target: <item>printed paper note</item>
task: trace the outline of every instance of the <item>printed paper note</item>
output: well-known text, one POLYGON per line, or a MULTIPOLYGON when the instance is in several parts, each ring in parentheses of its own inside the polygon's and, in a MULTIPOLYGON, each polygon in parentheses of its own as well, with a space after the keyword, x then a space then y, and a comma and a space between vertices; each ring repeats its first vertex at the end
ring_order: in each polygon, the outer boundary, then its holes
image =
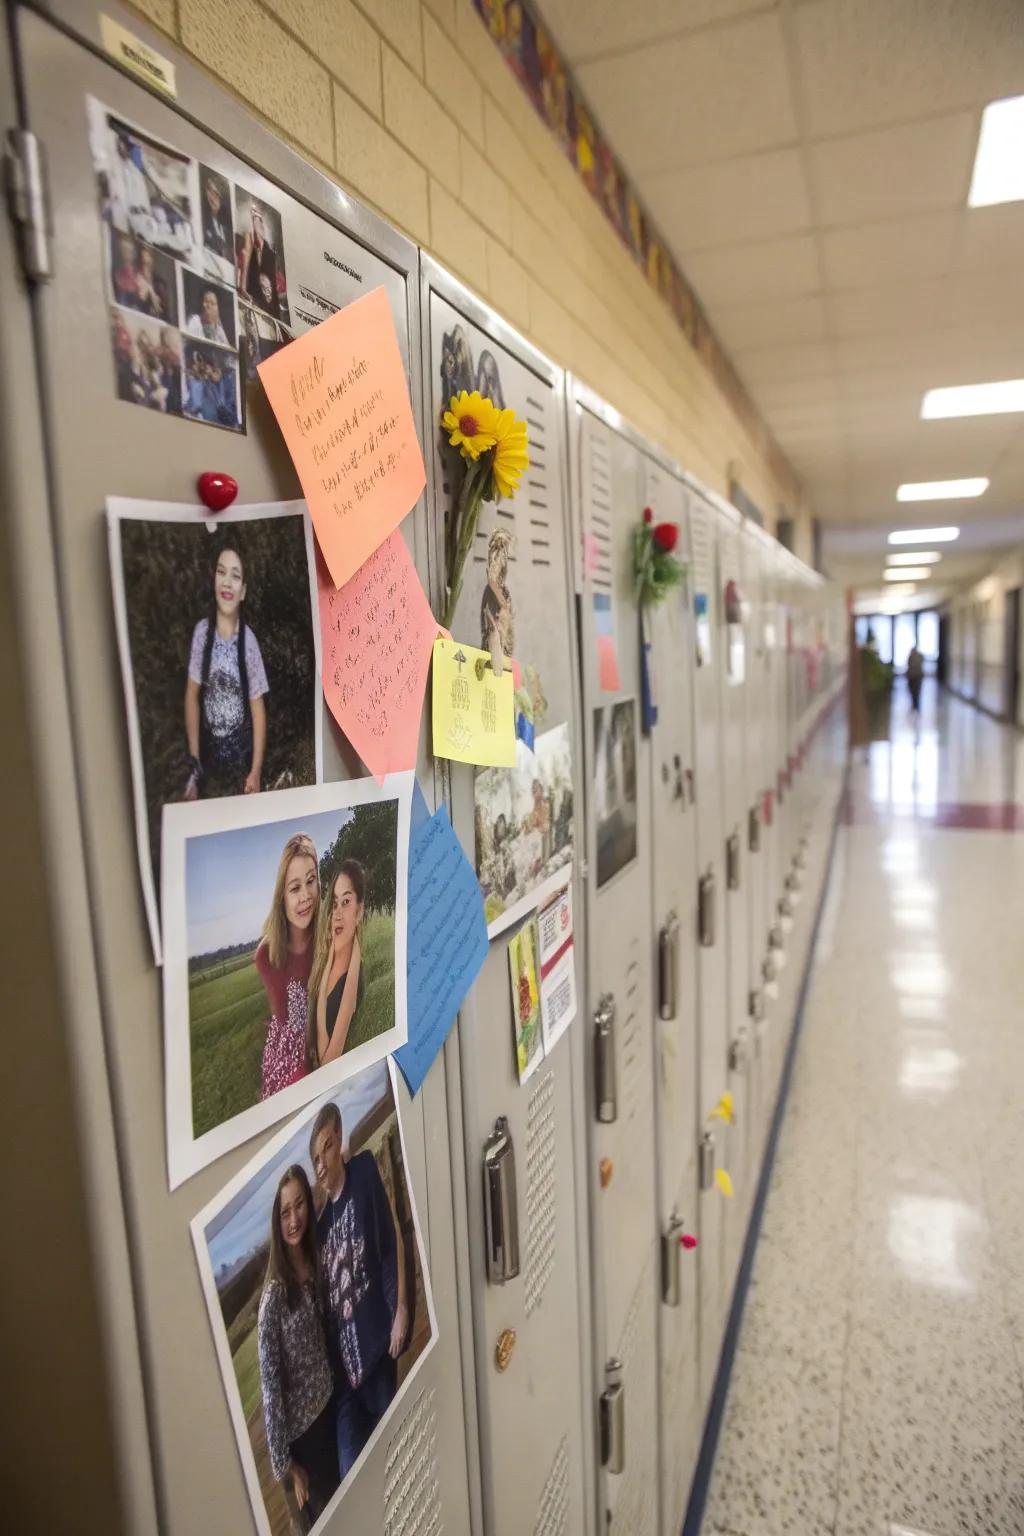
POLYGON ((261 364, 258 370, 302 484, 319 543, 335 586, 343 586, 413 507, 425 484, 425 473, 396 332, 384 288, 378 288, 344 308, 261 364))
POLYGON ((373 775, 381 782, 388 772, 415 768, 422 706, 433 642, 439 629, 400 531, 395 531, 376 549, 347 583, 336 591, 322 561, 317 561, 324 693, 335 720, 373 775))
POLYGON ((514 720, 514 691, 512 671, 506 667, 501 678, 495 677, 488 652, 450 639, 440 638, 434 642, 432 704, 434 756, 482 766, 513 766, 516 761, 516 740, 514 720))
POLYGON ((508 943, 508 952, 513 1013, 514 1043, 519 1084, 525 1083, 544 1059, 544 1047, 541 1023, 540 989, 537 958, 539 946, 537 918, 533 917, 520 928, 508 943))
POLYGON ((541 1014, 545 1055, 550 1054, 552 1048, 574 1019, 577 1009, 571 886, 567 886, 539 911, 538 918, 541 983, 541 1014))
POLYGON ((418 824, 415 807, 409 853, 407 998, 408 1002, 408 1043, 394 1054, 411 1093, 417 1092, 445 1041, 464 998, 480 970, 488 950, 486 926, 477 878, 450 824, 445 807, 418 824))

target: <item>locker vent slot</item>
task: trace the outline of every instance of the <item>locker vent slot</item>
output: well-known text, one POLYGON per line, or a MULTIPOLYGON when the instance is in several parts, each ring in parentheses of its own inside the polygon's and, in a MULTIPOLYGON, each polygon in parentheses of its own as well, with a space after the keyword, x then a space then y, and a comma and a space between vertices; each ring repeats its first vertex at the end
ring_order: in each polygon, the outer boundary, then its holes
POLYGON ((528 1111, 526 1154, 527 1174, 527 1244, 525 1280, 525 1309, 528 1317, 539 1303, 554 1267, 556 1222, 554 1073, 548 1072, 531 1094, 528 1111))
POLYGON ((589 435, 589 504, 587 509, 589 528, 593 541, 592 586, 597 591, 611 594, 613 586, 613 541, 611 495, 611 475, 608 445, 602 429, 591 420, 589 435))
POLYGON ((563 1436, 541 1495, 533 1536, 568 1536, 569 1497, 568 1454, 567 1438, 563 1436))
POLYGON ((693 569, 693 591, 709 594, 714 590, 713 536, 710 510, 700 501, 692 499, 690 503, 691 516, 690 520, 693 569))
POLYGON ((527 496, 519 498, 519 524, 527 523, 528 541, 521 540, 520 547, 524 553, 527 541, 531 564, 535 567, 549 567, 552 562, 553 537, 550 520, 548 479, 546 466, 547 448, 545 412, 539 402, 529 398, 527 407, 530 464, 527 482, 527 496))
POLYGON ((657 1433, 644 1433, 644 1427, 656 1422, 657 1381, 656 1320, 652 1299, 655 1293, 655 1264, 660 1265, 660 1244, 654 1244, 651 1249, 634 1293, 622 1332, 618 1355, 623 1365, 623 1378, 626 1384, 627 1424, 625 1469, 621 1478, 608 1528, 609 1536, 658 1536, 658 1488, 657 1433))
POLYGON ((634 959, 627 967, 622 1029, 620 1038, 621 1090, 622 1114, 627 1123, 633 1123, 647 1104, 644 1097, 644 1079, 645 1051, 639 1019, 640 966, 634 959))
POLYGON ((437 1458, 437 1431, 435 1390, 421 1392, 398 1432, 389 1443, 385 1463, 383 1536, 439 1536, 443 1528, 437 1458))

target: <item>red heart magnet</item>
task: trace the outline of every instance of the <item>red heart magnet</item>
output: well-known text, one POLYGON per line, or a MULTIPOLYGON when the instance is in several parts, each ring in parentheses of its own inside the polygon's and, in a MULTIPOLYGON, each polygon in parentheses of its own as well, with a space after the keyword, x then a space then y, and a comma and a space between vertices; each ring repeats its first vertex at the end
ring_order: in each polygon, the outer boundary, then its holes
POLYGON ((197 490, 204 505, 212 512, 219 512, 227 508, 236 499, 238 492, 238 484, 234 478, 226 474, 208 471, 201 474, 197 481, 197 490))

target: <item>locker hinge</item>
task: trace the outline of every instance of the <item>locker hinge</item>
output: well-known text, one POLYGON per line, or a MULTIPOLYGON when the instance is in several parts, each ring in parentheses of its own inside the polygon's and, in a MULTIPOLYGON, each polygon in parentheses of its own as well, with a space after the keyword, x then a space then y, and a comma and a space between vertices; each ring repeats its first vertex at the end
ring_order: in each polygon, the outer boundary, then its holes
POLYGON ((21 263, 27 279, 35 284, 52 279, 52 224, 45 150, 36 135, 25 129, 8 129, 4 151, 4 177, 9 216, 18 228, 21 263))

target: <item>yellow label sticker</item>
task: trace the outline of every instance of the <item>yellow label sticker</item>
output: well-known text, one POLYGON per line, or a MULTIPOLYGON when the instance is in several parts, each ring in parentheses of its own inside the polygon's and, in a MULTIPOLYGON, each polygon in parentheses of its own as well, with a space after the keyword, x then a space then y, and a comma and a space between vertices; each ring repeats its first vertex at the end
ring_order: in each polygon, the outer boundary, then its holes
POLYGON ((488 652, 440 636, 434 643, 432 694, 433 749, 436 756, 481 766, 514 766, 516 761, 512 668, 507 667, 500 678, 495 677, 488 652))
POLYGON ((176 77, 174 64, 106 14, 101 13, 99 18, 102 44, 109 55, 137 76, 172 98, 176 98, 176 77))

